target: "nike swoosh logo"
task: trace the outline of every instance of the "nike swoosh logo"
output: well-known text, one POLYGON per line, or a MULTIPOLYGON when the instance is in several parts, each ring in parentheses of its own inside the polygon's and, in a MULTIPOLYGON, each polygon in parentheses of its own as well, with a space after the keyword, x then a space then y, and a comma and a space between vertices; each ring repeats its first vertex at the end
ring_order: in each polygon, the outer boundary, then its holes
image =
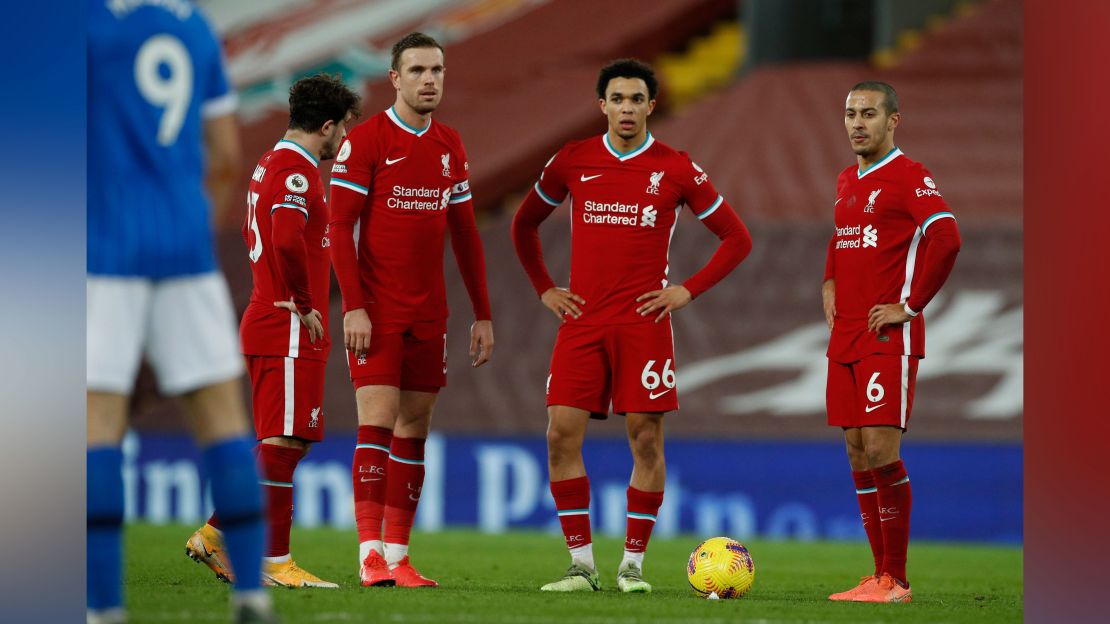
POLYGON ((657 394, 655 393, 650 393, 649 395, 649 399, 653 400, 661 396, 662 396, 668 392, 671 391, 671 388, 657 394))
POLYGON ((387 165, 391 165, 395 163, 405 159, 407 156, 405 157, 401 157, 396 159, 392 159, 386 158, 385 160, 385 164, 387 165))
POLYGON ((360 478, 360 481, 364 483, 367 482, 383 480, 380 478, 360 478))
POLYGON ((591 176, 582 175, 581 174, 580 181, 584 182, 600 177, 604 174, 598 174, 591 176))
POLYGON ((885 405, 885 403, 873 406, 866 406, 865 408, 865 412, 869 413, 885 405))
POLYGON ((891 520, 896 519, 896 517, 891 517, 889 518, 880 518, 880 521, 883 522, 891 520))

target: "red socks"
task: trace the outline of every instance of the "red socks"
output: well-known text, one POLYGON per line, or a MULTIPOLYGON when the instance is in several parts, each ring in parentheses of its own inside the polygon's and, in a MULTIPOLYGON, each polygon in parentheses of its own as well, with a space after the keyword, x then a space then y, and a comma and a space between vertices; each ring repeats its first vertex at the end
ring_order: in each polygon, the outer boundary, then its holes
POLYGON ((912 495, 910 483, 903 462, 900 460, 871 471, 877 488, 878 509, 884 548, 882 571, 906 585, 906 564, 912 503, 912 495))
POLYGON ((393 437, 389 453, 385 499, 385 520, 384 543, 408 545, 425 474, 424 461, 425 439, 393 437))
MULTIPOLYGON (((260 443, 255 448, 259 477, 265 497, 265 507, 267 518, 267 537, 268 543, 264 557, 280 557, 290 554, 290 532, 293 508, 293 476, 296 467, 305 454, 303 449, 260 443)), ((214 512, 206 523, 219 530, 221 527, 217 516, 214 512)))
POLYGON ((258 444, 257 451, 260 479, 266 499, 266 507, 268 544, 265 557, 280 557, 290 554, 290 532, 293 510, 293 477, 296 466, 304 455, 304 450, 270 444, 258 444))
POLYGON ((592 543, 589 514, 590 492, 589 480, 587 476, 577 478, 551 482, 550 487, 568 548, 572 550, 592 543))
POLYGON ((644 553, 646 549, 653 528, 655 523, 658 510, 663 500, 663 492, 646 492, 630 486, 627 490, 627 522, 625 550, 629 552, 644 553))
POLYGON ((876 577, 883 573, 884 545, 882 527, 879 519, 878 496, 873 473, 869 470, 852 472, 858 500, 862 522, 873 553, 876 577))
POLYGON ((387 485, 386 474, 389 451, 393 438, 391 430, 379 427, 360 425, 352 465, 352 481, 354 497, 355 514, 359 543, 363 542, 382 539, 382 528, 387 485))

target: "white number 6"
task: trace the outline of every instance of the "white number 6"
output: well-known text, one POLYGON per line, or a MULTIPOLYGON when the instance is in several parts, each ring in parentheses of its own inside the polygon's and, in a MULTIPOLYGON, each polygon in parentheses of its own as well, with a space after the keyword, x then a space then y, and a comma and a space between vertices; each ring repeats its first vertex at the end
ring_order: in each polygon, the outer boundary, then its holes
POLYGON ((868 400, 873 403, 877 402, 882 400, 885 394, 884 387, 880 384, 876 383, 877 379, 881 373, 875 372, 869 380, 866 390, 868 400))
POLYGON ((164 109, 159 125, 157 139, 159 145, 169 146, 176 142, 185 119, 193 89, 193 67, 188 51, 179 39, 170 35, 162 34, 149 38, 140 48, 135 59, 134 74, 137 87, 144 98, 153 105, 164 109), (169 75, 163 76, 160 69, 164 64, 169 75))
POLYGON ((649 360, 646 364, 641 375, 641 382, 644 387, 650 391, 656 389, 661 383, 668 388, 674 388, 676 385, 676 377, 674 372, 671 368, 671 360, 667 359, 664 364, 662 375, 652 370, 655 360, 649 360))

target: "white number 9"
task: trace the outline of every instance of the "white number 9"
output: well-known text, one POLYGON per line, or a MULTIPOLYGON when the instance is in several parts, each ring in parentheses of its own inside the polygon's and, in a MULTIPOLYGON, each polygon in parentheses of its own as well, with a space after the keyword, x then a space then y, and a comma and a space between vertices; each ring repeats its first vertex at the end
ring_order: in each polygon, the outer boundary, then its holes
POLYGON ((176 142, 185 119, 193 88, 193 67, 188 51, 179 39, 170 35, 162 34, 150 38, 140 47, 135 60, 134 75, 139 91, 148 102, 164 109, 159 125, 157 138, 159 145, 168 146, 176 142), (160 71, 162 64, 168 68, 168 76, 163 76, 160 71))

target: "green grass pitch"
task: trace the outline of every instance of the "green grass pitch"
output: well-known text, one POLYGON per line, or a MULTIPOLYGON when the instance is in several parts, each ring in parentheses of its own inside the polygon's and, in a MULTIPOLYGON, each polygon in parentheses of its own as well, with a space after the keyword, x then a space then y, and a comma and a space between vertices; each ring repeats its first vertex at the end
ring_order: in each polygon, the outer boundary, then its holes
MULTIPOLYGON (((855 623, 1022 622, 1022 552, 1020 548, 927 543, 911 543, 909 571, 915 594, 912 604, 890 605, 829 603, 825 596, 852 586, 871 564, 866 543, 747 541, 757 568, 753 591, 740 600, 705 601, 694 596, 686 582, 685 561, 700 539, 691 536, 652 540, 645 561, 644 576, 656 589, 649 595, 624 595, 615 589, 615 575, 622 548, 621 539, 601 538, 594 545, 603 585, 601 593, 555 595, 540 592, 537 587, 560 576, 570 562, 559 536, 529 532, 489 535, 463 530, 415 534, 411 545, 414 565, 442 585, 434 589, 361 588, 357 574, 357 542, 354 530, 294 529, 292 542, 295 560, 304 568, 341 586, 339 590, 273 590, 276 603, 285 624, 320 622, 386 622, 526 624, 531 623, 586 624, 652 622, 711 624, 742 621, 748 623, 851 622, 855 623)), ((127 527, 126 595, 132 622, 227 622, 229 587, 217 581, 208 569, 184 556, 184 543, 195 527, 134 524, 127 527)))

